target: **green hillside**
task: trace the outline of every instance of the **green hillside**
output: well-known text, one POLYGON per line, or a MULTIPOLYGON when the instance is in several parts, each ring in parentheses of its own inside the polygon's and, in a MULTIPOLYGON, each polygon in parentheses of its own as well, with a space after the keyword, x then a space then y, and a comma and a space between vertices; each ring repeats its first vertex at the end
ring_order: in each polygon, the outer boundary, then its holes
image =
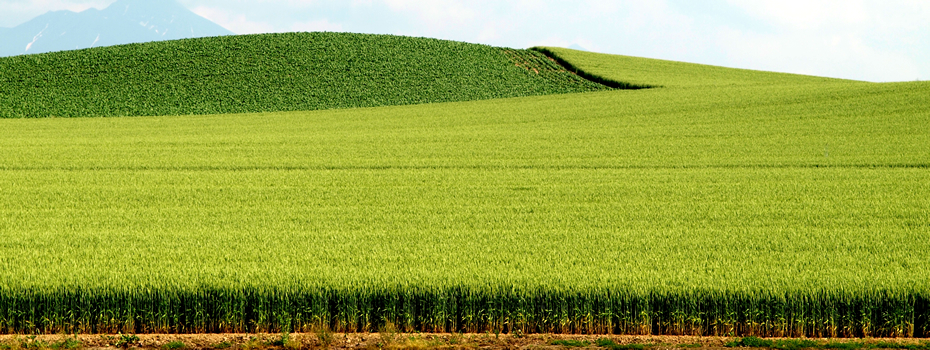
POLYGON ((0 266, 0 333, 192 332, 375 331, 393 323, 400 330, 434 332, 533 332, 841 337, 930 336, 930 127, 930 82, 878 84, 551 49, 575 67, 620 82, 664 87, 385 107, 265 113, 121 118, 0 119, 0 266))
POLYGON ((0 117, 47 117, 173 115, 307 110, 446 102, 602 90, 607 87, 592 83, 566 71, 536 51, 510 49, 434 39, 347 33, 284 33, 204 38, 135 44, 4 58, 0 58, 0 117))

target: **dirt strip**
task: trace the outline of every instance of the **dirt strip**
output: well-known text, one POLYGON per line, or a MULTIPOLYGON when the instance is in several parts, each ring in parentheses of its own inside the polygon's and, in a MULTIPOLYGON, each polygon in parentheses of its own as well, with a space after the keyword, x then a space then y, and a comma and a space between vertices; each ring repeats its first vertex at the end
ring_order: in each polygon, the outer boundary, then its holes
MULTIPOLYGON (((242 350, 275 349, 291 350, 327 348, 334 349, 562 349, 580 347, 594 348, 597 341, 606 338, 620 345, 640 344, 651 350, 689 349, 693 348, 710 349, 723 349, 726 343, 740 338, 688 336, 646 336, 535 334, 523 335, 485 333, 481 334, 417 333, 334 333, 321 332, 315 333, 273 334, 150 334, 128 335, 115 334, 87 335, 0 335, 0 350, 17 350, 116 349, 148 349, 171 350, 217 349, 242 350), (560 341, 569 341, 567 345, 552 345, 560 341)), ((901 338, 888 339, 870 338, 866 339, 808 339, 823 342, 861 342, 870 343, 883 341, 901 344, 926 344, 926 340, 901 338)))

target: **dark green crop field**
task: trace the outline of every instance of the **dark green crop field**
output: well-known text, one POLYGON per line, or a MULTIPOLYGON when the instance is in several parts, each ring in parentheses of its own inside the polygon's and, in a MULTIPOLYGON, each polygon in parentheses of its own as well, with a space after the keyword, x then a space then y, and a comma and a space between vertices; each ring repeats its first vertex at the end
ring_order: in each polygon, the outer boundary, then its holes
POLYGON ((0 58, 0 117, 58 117, 172 115, 310 110, 459 101, 603 90, 607 88, 569 73, 537 52, 433 39, 344 33, 285 33, 207 38, 146 43, 0 58))
POLYGON ((870 83, 715 67, 550 48, 577 69, 615 81, 661 87, 413 105, 267 113, 111 118, 0 119, 0 296, 0 332, 270 332, 311 330, 376 331, 388 325, 406 331, 669 334, 839 337, 930 336, 930 100, 930 82, 870 83))

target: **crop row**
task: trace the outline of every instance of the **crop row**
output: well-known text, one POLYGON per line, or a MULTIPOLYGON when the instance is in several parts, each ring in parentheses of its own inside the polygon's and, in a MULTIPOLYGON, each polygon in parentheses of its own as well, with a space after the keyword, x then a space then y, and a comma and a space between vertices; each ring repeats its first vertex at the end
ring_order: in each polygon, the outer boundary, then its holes
POLYGON ((619 291, 605 291, 598 293, 555 293, 551 292, 521 293, 509 290, 473 291, 465 289, 437 290, 406 288, 398 290, 365 291, 361 290, 278 291, 266 289, 204 290, 193 292, 175 292, 163 290, 96 291, 92 290, 26 291, 5 291, 0 294, 0 333, 181 333, 304 332, 322 328, 343 332, 368 332, 382 330, 389 324, 405 332, 494 332, 604 334, 829 337, 930 337, 930 299, 925 295, 879 293, 850 295, 825 293, 796 294, 691 292, 638 294, 619 291))

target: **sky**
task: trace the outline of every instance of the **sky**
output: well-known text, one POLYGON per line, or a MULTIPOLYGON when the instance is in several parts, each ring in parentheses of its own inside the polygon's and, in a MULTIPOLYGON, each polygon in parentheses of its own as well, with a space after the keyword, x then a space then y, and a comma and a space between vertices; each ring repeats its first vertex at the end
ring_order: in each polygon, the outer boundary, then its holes
MULTIPOLYGON (((190 10, 238 34, 302 31, 330 31, 420 36, 518 48, 537 46, 579 47, 591 51, 762 70, 795 73, 878 82, 930 80, 930 0, 563 0, 177 0, 190 10)), ((0 0, 0 27, 12 27, 51 10, 81 11, 92 7, 102 9, 115 0, 0 0)))

